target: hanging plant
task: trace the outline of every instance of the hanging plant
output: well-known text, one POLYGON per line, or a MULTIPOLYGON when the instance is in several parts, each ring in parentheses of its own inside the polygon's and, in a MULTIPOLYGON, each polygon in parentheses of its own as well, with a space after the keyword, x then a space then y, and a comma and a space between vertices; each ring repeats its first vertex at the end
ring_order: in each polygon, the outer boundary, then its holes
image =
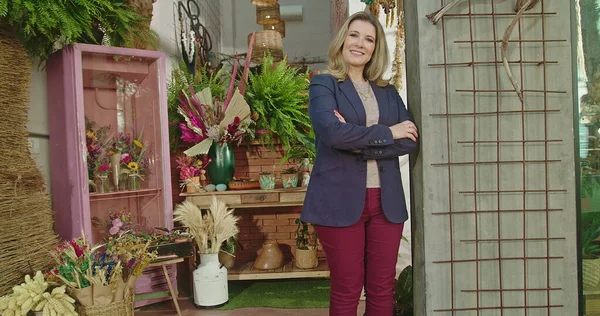
MULTIPOLYGON (((134 38, 130 34, 136 34, 136 41, 155 41, 156 39, 152 33, 140 32, 140 25, 148 19, 141 16, 123 0, 88 0, 66 1, 12 0, 0 0, 0 20, 5 20, 15 31, 31 57, 38 57, 42 62, 46 60, 50 54, 66 45, 74 43, 81 43, 100 44, 103 38, 109 38, 112 45, 123 47, 132 47, 134 38)), ((151 44, 156 47, 156 42, 151 44)))

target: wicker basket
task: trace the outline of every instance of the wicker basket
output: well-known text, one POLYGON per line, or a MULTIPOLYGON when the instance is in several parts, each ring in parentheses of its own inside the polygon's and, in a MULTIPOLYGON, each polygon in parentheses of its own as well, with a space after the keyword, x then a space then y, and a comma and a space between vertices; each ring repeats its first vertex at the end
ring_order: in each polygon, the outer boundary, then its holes
POLYGON ((100 306, 90 306, 86 307, 78 304, 76 308, 78 315, 83 316, 134 316, 134 310, 133 306, 134 298, 133 288, 127 288, 125 294, 124 300, 106 305, 100 306))
POLYGON ((586 290, 595 289, 598 285, 600 281, 600 259, 583 259, 582 261, 583 289, 586 290))
MULTIPOLYGON (((265 52, 269 51, 275 62, 283 60, 283 46, 282 37, 280 33, 276 31, 272 30, 265 30, 263 31, 257 31, 253 48, 252 57, 251 61, 255 63, 261 63, 264 56, 265 52)), ((248 34, 248 44, 249 42, 252 34, 248 34)))
POLYGON ((264 5, 257 5, 256 10, 257 24, 262 25, 272 25, 280 23, 280 6, 277 2, 276 4, 264 5))
POLYGON ((274 30, 280 33, 283 39, 284 37, 285 39, 285 23, 284 21, 280 21, 278 24, 268 25, 264 25, 263 29, 266 30, 274 30))
POLYGON ((271 5, 278 4, 278 0, 251 0, 251 3, 254 5, 271 5))

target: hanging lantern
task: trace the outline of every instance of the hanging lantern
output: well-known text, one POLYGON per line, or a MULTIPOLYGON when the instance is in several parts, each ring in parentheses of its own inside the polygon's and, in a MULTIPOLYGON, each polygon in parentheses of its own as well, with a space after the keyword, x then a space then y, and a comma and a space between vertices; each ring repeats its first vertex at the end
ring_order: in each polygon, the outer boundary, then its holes
POLYGON ((257 24, 264 25, 272 25, 280 23, 280 7, 278 3, 271 5, 257 5, 256 8, 257 24))
POLYGON ((251 0, 251 3, 256 6, 263 5, 271 5, 278 4, 278 0, 251 0))
POLYGON ((284 21, 280 21, 278 24, 268 25, 264 25, 264 30, 272 30, 276 31, 280 33, 282 38, 285 38, 285 23, 284 21))
MULTIPOLYGON (((281 34, 277 31, 273 30, 264 30, 255 32, 256 34, 253 49, 251 61, 255 63, 261 63, 264 57, 264 53, 269 51, 275 62, 283 60, 283 45, 282 38, 281 34)), ((249 42, 252 34, 248 34, 248 44, 249 42)))

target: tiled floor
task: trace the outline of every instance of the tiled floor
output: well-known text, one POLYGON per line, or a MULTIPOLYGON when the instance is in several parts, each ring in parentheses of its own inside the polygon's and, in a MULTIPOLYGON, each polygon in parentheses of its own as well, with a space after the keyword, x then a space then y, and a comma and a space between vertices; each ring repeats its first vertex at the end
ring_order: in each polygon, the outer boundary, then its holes
MULTIPOLYGON (((328 316, 328 309, 296 309, 292 310, 288 309, 258 308, 247 308, 228 311, 210 310, 206 310, 198 309, 186 299, 182 298, 178 301, 182 310, 182 316, 302 316, 306 315, 317 316, 328 316)), ((172 302, 164 302, 145 307, 135 312, 135 316, 169 316, 176 315, 175 309, 172 302)), ((357 315, 359 316, 363 314, 365 306, 365 302, 360 300, 357 315)))

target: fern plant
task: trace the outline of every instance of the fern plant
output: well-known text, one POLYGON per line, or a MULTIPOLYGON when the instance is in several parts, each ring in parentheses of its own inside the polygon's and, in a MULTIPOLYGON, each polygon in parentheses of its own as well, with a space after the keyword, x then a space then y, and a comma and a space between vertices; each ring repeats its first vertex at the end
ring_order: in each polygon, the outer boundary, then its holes
POLYGON ((265 144, 273 144, 273 138, 277 137, 288 154, 284 159, 294 156, 314 156, 314 144, 311 127, 311 123, 307 109, 308 96, 307 91, 309 82, 307 73, 300 73, 295 69, 288 66, 285 60, 275 65, 271 55, 266 53, 259 71, 250 73, 246 96, 252 111, 258 114, 256 129, 271 131, 261 135, 260 140, 265 144))
POLYGON ((150 31, 140 32, 139 24, 146 19, 137 13, 122 0, 56 0, 50 1, 28 0, 0 0, 0 22, 7 23, 12 27, 29 53, 33 57, 39 57, 42 62, 48 58, 51 53, 63 46, 74 43, 89 43, 98 44, 102 37, 101 28, 105 29, 111 40, 112 45, 126 47, 130 47, 134 35, 139 39, 156 42, 154 34, 150 31))
POLYGON ((180 144, 181 131, 179 127, 179 123, 183 122, 183 118, 177 111, 183 91, 189 92, 192 88, 194 92, 198 92, 205 88, 210 88, 212 95, 220 99, 224 99, 226 92, 225 88, 228 81, 228 75, 220 69, 216 70, 205 66, 198 71, 193 75, 189 72, 185 62, 180 61, 178 68, 174 68, 171 74, 171 79, 167 86, 167 99, 169 128, 170 148, 173 152, 180 144))

